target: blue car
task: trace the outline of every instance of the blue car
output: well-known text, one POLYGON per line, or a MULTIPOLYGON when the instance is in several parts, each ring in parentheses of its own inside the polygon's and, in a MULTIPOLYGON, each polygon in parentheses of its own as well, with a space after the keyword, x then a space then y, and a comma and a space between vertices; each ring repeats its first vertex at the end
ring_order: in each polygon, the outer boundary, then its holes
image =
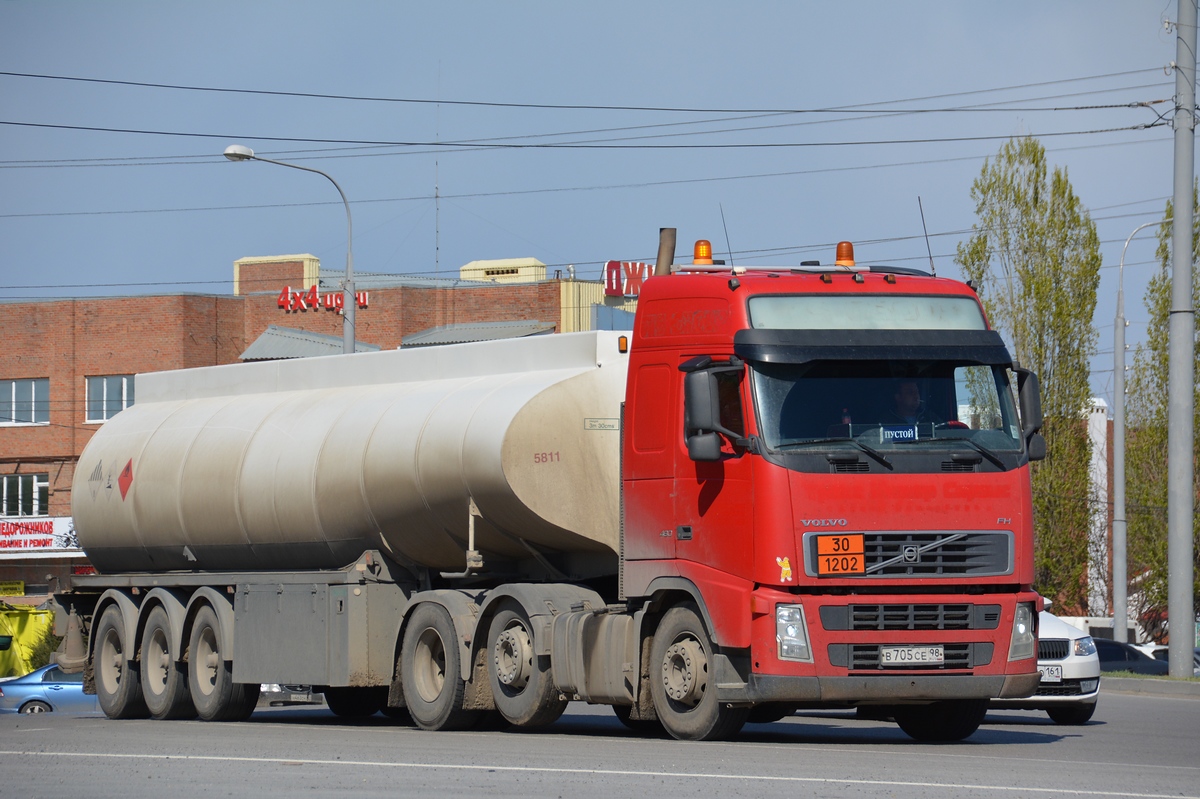
POLYGON ((100 709, 96 695, 85 695, 83 691, 83 673, 66 674, 57 665, 51 665, 36 670, 24 676, 0 682, 0 713, 21 713, 25 714, 49 712, 98 713, 100 709))

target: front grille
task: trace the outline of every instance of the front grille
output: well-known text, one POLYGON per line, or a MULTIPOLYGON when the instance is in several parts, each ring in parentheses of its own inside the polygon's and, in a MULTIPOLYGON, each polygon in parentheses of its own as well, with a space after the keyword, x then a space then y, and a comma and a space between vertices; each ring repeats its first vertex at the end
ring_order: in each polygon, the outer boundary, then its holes
POLYGON ((1081 687, 1081 681, 1076 679, 1065 679, 1060 683, 1054 683, 1052 684, 1040 683, 1034 696, 1049 697, 1060 697, 1081 696, 1085 693, 1081 687))
POLYGON ((1038 643, 1038 660, 1063 660, 1068 656, 1070 643, 1067 639, 1040 639, 1038 643))
MULTIPOLYGON (((1013 569, 1013 534, 1006 531, 985 532, 981 531, 940 531, 936 532, 863 532, 865 572, 861 574, 837 575, 840 579, 905 577, 954 578, 965 576, 994 576, 1011 574, 1013 569)), ((817 576, 817 549, 819 532, 807 532, 803 538, 807 575, 817 576)), ((838 530, 838 535, 847 535, 849 531, 838 530)))
POLYGON ((993 644, 987 642, 971 643, 943 644, 944 663, 941 665, 915 664, 911 666, 884 668, 880 666, 880 646, 872 644, 830 644, 827 649, 831 665, 852 670, 870 670, 884 672, 962 670, 988 665, 991 661, 993 652, 993 644))
POLYGON ((975 605, 967 603, 952 604, 853 604, 846 606, 821 606, 820 613, 823 629, 830 630, 952 630, 997 629, 1001 610, 999 605, 975 605))
POLYGON ((833 473, 866 473, 870 471, 870 466, 866 461, 848 462, 835 462, 831 464, 833 473))
POLYGON ((941 464, 941 471, 946 472, 976 472, 976 464, 969 462, 943 461, 941 464))

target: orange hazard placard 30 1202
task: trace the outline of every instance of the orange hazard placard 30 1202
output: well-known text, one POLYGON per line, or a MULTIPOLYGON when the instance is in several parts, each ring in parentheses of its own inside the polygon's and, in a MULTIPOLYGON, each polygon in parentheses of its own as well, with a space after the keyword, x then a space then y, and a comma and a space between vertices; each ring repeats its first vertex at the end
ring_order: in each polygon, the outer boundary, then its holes
POLYGON ((863 534, 832 534, 817 536, 818 576, 828 576, 844 574, 861 574, 865 573, 864 538, 863 534))

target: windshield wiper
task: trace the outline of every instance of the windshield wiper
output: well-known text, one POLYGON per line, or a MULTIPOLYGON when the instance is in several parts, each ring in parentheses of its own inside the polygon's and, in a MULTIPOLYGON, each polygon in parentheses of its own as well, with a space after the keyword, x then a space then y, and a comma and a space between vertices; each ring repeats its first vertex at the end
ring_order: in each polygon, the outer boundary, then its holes
POLYGON ((956 440, 966 444, 977 451, 1002 470, 1007 471, 1008 467, 998 454, 992 450, 977 443, 973 440, 968 438, 956 439, 956 440))
POLYGON ((1008 466, 995 451, 980 444, 969 438, 959 438, 930 438, 907 441, 899 441, 894 443, 903 446, 910 446, 931 443, 944 445, 948 442, 967 445, 979 453, 1003 471, 1008 471, 1008 466))
POLYGON ((852 444, 878 461, 889 469, 895 468, 891 461, 879 451, 853 438, 847 437, 830 437, 819 439, 813 439, 781 445, 778 449, 789 449, 829 443, 848 443, 852 444))

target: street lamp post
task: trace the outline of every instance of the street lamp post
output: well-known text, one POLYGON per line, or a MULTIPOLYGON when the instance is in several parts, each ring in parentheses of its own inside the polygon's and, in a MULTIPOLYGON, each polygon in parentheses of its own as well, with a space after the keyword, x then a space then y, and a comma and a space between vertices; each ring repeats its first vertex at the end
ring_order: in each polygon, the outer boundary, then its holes
POLYGON ((242 161, 255 160, 318 174, 329 180, 337 189, 345 207, 347 220, 347 252, 343 293, 343 353, 350 354, 355 353, 355 319, 356 299, 353 278, 352 233, 352 223, 350 207, 344 192, 334 178, 321 170, 256 156, 251 148, 240 145, 229 145, 224 152, 224 156, 231 161, 242 161))
POLYGON ((1148 222, 1137 227, 1128 237, 1123 248, 1118 273, 1118 288, 1114 334, 1114 398, 1113 443, 1113 567, 1112 590, 1114 629, 1114 639, 1119 642, 1127 642, 1128 608, 1127 524, 1125 496, 1125 390, 1124 385, 1125 363, 1125 331, 1123 281, 1124 260, 1128 246, 1136 234, 1145 228, 1170 222, 1172 218, 1168 217, 1160 222, 1148 222))

